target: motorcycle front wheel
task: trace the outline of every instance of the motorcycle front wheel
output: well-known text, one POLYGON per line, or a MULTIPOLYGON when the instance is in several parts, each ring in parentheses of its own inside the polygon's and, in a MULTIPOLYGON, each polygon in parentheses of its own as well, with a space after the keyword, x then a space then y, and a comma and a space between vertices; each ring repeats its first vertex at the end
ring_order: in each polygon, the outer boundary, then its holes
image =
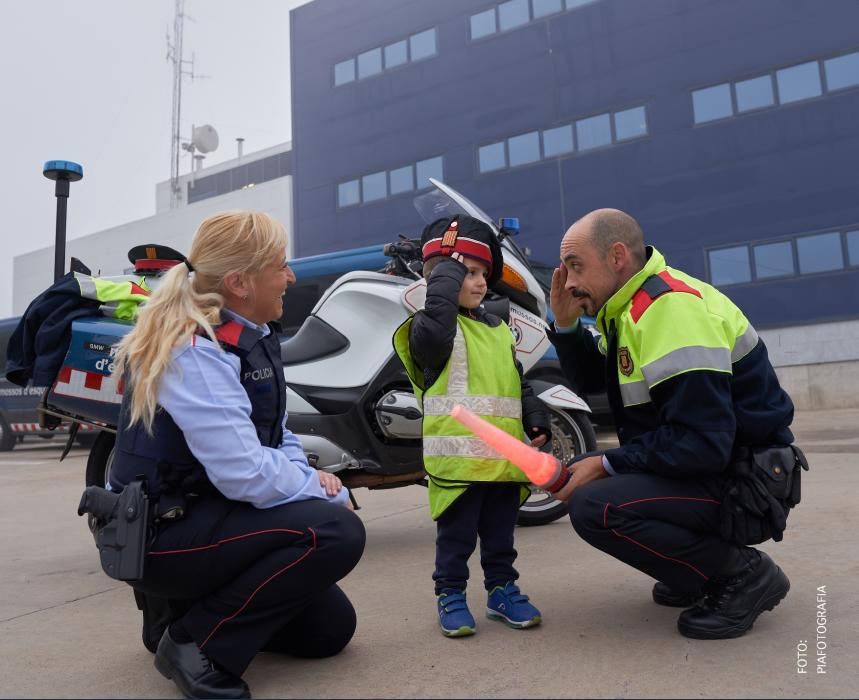
POLYGON ((104 487, 109 477, 110 469, 112 463, 116 436, 112 432, 100 431, 95 437, 87 462, 85 478, 86 486, 94 485, 104 487))
MULTIPOLYGON (((588 413, 584 411, 568 411, 545 405, 550 416, 552 433, 551 452, 561 463, 566 463, 574 457, 583 453, 596 450, 597 444, 595 432, 588 413)), ((548 492, 530 484, 531 494, 519 511, 517 522, 520 526, 532 526, 548 524, 567 514, 568 510, 567 505, 557 500, 548 492)))

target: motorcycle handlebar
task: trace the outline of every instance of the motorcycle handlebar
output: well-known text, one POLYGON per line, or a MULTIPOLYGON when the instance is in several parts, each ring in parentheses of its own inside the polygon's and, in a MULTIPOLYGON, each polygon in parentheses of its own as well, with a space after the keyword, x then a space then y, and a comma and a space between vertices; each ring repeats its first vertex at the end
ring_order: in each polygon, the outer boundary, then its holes
POLYGON ((396 242, 394 243, 389 243, 384 245, 383 250, 383 254, 388 257, 398 257, 413 258, 421 256, 419 249, 413 242, 408 242, 402 243, 396 242))

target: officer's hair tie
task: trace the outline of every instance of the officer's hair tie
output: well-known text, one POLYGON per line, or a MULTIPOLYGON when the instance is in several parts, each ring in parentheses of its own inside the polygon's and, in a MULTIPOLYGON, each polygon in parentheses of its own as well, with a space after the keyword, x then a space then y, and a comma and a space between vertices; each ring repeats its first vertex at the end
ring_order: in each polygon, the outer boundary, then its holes
POLYGON ((189 274, 195 271, 194 267, 192 265, 189 260, 185 259, 184 262, 188 270, 189 274))

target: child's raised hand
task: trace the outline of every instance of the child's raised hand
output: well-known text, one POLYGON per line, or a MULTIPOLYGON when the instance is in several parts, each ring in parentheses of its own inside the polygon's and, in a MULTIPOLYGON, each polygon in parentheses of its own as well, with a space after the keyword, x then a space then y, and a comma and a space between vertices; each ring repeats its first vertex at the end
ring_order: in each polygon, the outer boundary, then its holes
POLYGON ((538 427, 534 427, 530 429, 532 433, 537 434, 530 438, 530 443, 532 447, 538 448, 546 444, 549 436, 538 427))

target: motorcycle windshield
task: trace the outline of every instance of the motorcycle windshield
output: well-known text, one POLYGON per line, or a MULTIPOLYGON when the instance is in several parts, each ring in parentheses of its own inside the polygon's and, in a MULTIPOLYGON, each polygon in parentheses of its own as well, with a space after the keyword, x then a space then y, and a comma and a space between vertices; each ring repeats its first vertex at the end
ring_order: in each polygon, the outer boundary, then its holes
POLYGON ((434 189, 418 196, 414 200, 414 205, 423 221, 428 224, 440 218, 458 215, 467 215, 482 221, 491 227, 497 236, 498 230, 490 217, 481 209, 463 195, 445 184, 433 178, 429 178, 430 182, 434 185, 434 189))

